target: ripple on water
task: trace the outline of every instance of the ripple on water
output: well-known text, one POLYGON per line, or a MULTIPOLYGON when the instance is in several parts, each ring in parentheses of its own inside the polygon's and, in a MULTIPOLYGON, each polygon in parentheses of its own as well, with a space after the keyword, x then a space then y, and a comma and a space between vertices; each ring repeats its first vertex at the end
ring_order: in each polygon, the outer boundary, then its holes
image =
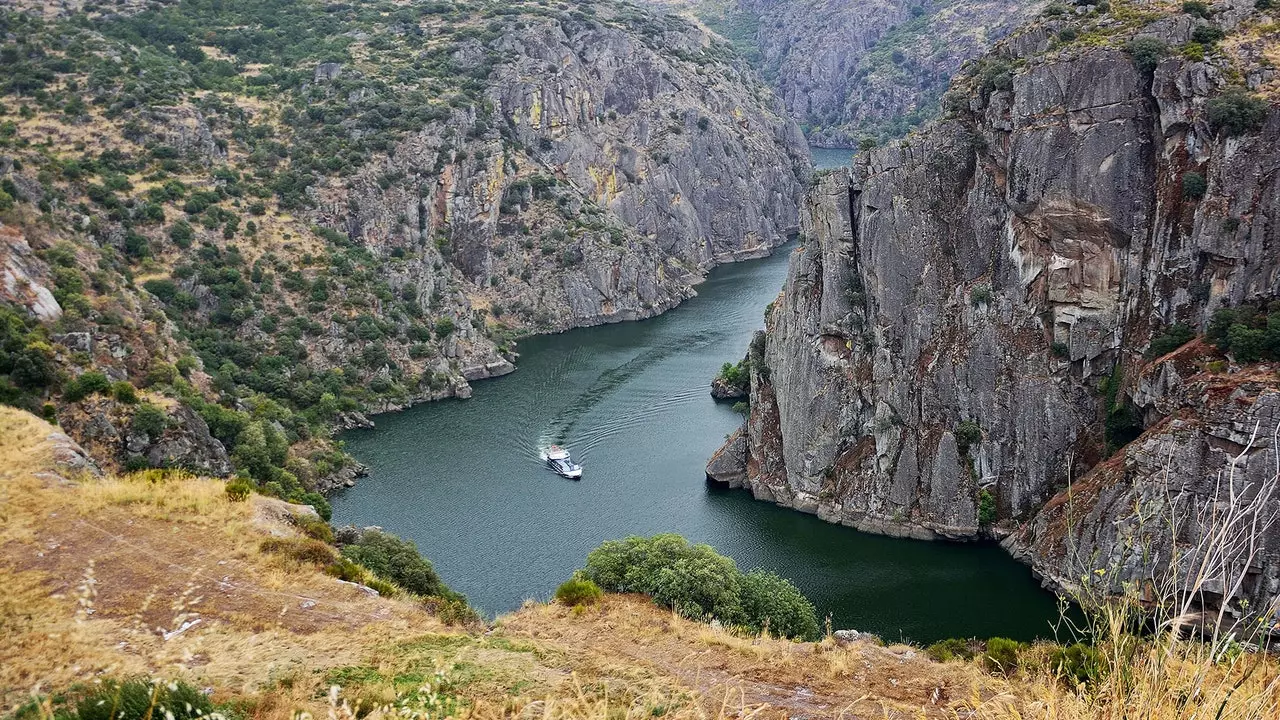
POLYGON ((652 320, 585 329, 523 341, 518 372, 476 384, 473 399, 428 404, 377 419, 377 430, 345 433, 349 451, 372 468, 368 479, 333 498, 334 522, 381 526, 414 540, 449 583, 490 614, 515 609, 526 597, 546 598, 601 541, 633 534, 675 532, 712 545, 746 568, 765 567, 793 580, 838 627, 854 627, 897 639, 1004 635, 1027 639, 1046 632, 1057 607, 1026 570, 995 547, 922 543, 866 535, 705 483, 704 463, 742 419, 728 404, 712 402, 708 384, 723 362, 740 360, 784 278, 788 251, 768 259, 717 268, 685 305, 652 320), (540 451, 552 443, 567 446, 585 469, 581 483, 560 478, 545 467, 540 451))

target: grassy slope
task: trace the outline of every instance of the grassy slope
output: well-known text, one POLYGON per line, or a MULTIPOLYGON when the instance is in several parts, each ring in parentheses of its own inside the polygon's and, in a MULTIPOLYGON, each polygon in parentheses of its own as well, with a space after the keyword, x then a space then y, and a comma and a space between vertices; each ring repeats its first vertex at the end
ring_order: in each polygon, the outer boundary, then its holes
MULTIPOLYGON (((1073 693, 1051 678, 1048 646, 1025 650, 1020 673, 1011 679, 986 674, 977 662, 932 663, 914 648, 863 643, 798 643, 734 635, 722 629, 682 619, 636 596, 608 596, 600 606, 578 609, 533 603, 487 627, 449 628, 412 600, 376 597, 322 574, 316 567, 261 552, 262 539, 298 535, 288 518, 303 508, 256 496, 246 503, 231 503, 219 481, 176 475, 155 483, 156 474, 100 478, 71 472, 55 462, 57 430, 23 411, 0 406, 0 585, 7 589, 0 604, 0 713, 8 714, 31 696, 101 677, 137 674, 188 680, 243 717, 287 719, 295 711, 328 712, 328 687, 341 685, 335 718, 351 716, 341 703, 366 706, 396 701, 425 683, 459 702, 465 717, 504 717, 527 712, 550 718, 665 717, 1110 717, 1138 702, 1144 717, 1185 717, 1187 709, 1214 707, 1238 679, 1241 683, 1223 717, 1260 718, 1280 706, 1276 659, 1253 655, 1238 664, 1195 664, 1193 655, 1178 649, 1161 675, 1129 697, 1073 693)), ((1135 672, 1147 667, 1145 650, 1133 655, 1135 672)))

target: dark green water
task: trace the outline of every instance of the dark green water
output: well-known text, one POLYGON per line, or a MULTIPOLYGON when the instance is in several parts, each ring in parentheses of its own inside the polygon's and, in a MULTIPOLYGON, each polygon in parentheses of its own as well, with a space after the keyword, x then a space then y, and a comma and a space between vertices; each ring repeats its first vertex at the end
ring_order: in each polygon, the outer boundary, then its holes
POLYGON ((503 378, 477 383, 473 399, 429 404, 376 419, 378 429, 345 434, 348 449, 371 468, 370 477, 333 498, 334 524, 377 525, 414 540, 448 583, 489 614, 513 610, 526 598, 546 599, 602 540, 671 531, 712 545, 747 569, 763 566, 793 580, 838 627, 877 632, 887 638, 930 641, 944 637, 1005 635, 1025 639, 1048 634, 1057 606, 1025 569, 994 546, 929 543, 868 535, 752 499, 746 491, 728 491, 705 483, 704 462, 741 420, 729 406, 712 402, 707 385, 722 361, 739 358, 784 278, 787 251, 772 258, 718 268, 699 289, 699 296, 663 316, 647 321, 580 330, 522 342, 519 370, 503 378), (580 483, 563 479, 546 470, 539 458, 540 446, 562 440, 586 469, 580 483))
POLYGON ((822 170, 850 166, 855 150, 840 148, 825 148, 810 146, 810 151, 815 169, 822 170))

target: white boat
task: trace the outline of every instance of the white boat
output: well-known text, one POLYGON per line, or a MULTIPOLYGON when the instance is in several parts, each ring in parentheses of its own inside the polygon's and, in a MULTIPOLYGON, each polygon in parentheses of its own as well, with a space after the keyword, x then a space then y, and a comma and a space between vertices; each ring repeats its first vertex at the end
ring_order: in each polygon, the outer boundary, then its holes
POLYGON ((557 445, 552 445, 547 450, 544 456, 549 467, 555 472, 565 478, 579 480, 582 474, 583 466, 573 463, 569 451, 557 445))

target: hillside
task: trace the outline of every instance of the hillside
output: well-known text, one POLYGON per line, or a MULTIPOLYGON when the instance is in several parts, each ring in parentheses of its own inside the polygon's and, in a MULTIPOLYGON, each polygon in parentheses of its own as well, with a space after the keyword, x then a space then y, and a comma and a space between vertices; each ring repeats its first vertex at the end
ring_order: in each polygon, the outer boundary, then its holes
POLYGON ((830 715, 845 710, 930 708, 935 717, 990 683, 971 668, 939 666, 906 647, 881 648, 870 642, 843 646, 745 638, 659 610, 643 597, 610 596, 602 606, 576 611, 557 605, 532 604, 490 626, 449 626, 432 616, 418 600, 380 597, 324 574, 307 559, 263 552, 264 542, 282 539, 301 543, 309 509, 258 496, 240 504, 228 501, 221 482, 176 474, 96 477, 83 471, 84 457, 68 438, 28 414, 0 406, 0 486, 5 522, 0 535, 0 577, 9 591, 0 607, 0 656, 0 704, 6 716, 37 693, 103 677, 139 674, 181 679, 214 690, 214 700, 233 704, 244 717, 285 718, 299 708, 324 713, 329 683, 342 685, 344 699, 396 698, 444 673, 441 690, 464 701, 480 718, 511 714, 545 703, 557 709, 550 717, 596 717, 642 710, 679 717, 830 715))
MULTIPOLYGON (((338 552, 321 540, 311 509, 259 496, 233 502, 221 482, 166 470, 124 476, 100 475, 69 438, 27 413, 0 406, 0 550, 0 579, 8 591, 0 605, 0 712, 20 718, 68 717, 77 696, 120 678, 143 677, 194 688, 227 718, 282 719, 304 712, 346 720, 358 717, 731 718, 857 717, 918 718, 1112 717, 1114 688, 1060 682, 1052 645, 1018 650, 1018 670, 975 660, 931 661, 919 648, 882 644, 870 635, 851 641, 829 636, 817 643, 791 642, 687 620, 641 596, 608 595, 598 604, 575 607, 534 602, 491 623, 441 614, 445 606, 382 582, 381 592, 328 575, 338 552)), ((1146 650, 1127 649, 1137 672, 1123 707, 1142 707, 1154 716, 1221 703, 1227 718, 1265 718, 1280 705, 1275 657, 1253 654, 1204 665, 1195 651, 1174 647, 1178 663, 1149 678, 1146 650)))
POLYGON ((512 371, 516 336, 651 316, 677 305, 714 264, 766 254, 797 232, 799 195, 809 171, 803 138, 728 45, 682 19, 656 16, 624 3, 321 3, 182 0, 123 4, 87 2, 39 13, 10 8, 1 14, 4 114, 0 119, 0 315, 6 356, 0 364, 0 399, 49 414, 114 467, 181 466, 220 474, 236 468, 288 498, 352 481, 359 470, 327 440, 332 430, 366 422, 362 414, 471 393, 468 382, 512 371), (113 382, 147 389, 141 422, 133 392, 113 382))

